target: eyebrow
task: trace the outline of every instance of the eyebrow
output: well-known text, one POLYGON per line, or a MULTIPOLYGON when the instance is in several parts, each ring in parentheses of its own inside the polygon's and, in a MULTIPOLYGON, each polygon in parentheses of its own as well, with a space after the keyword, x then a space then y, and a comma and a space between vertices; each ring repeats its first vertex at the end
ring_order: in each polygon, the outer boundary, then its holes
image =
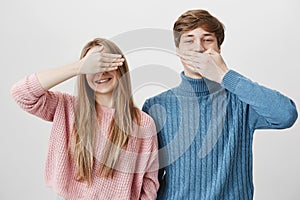
MULTIPOLYGON (((196 35, 190 34, 188 35, 184 35, 181 37, 194 37, 196 35)), ((211 33, 207 33, 203 34, 203 36, 213 36, 213 34, 211 33)))

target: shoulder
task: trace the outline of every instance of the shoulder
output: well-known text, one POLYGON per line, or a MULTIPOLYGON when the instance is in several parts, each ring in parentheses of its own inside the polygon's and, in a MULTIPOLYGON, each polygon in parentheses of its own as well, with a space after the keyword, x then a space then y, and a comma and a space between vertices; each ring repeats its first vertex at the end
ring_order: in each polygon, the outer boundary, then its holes
POLYGON ((174 89, 170 89, 159 94, 149 98, 145 101, 144 106, 151 105, 164 102, 165 100, 166 102, 166 99, 174 98, 175 97, 176 99, 175 89, 177 88, 172 88, 174 89))
POLYGON ((146 113, 138 109, 140 117, 139 123, 134 123, 132 136, 139 138, 146 141, 150 139, 151 140, 156 137, 156 127, 153 119, 146 113))
POLYGON ((139 109, 137 110, 139 110, 140 118, 140 126, 143 127, 150 127, 154 125, 155 127, 155 125, 154 121, 150 115, 143 111, 139 109))
POLYGON ((148 99, 161 99, 171 97, 176 96, 174 92, 174 90, 177 88, 174 88, 167 90, 150 98, 148 99))

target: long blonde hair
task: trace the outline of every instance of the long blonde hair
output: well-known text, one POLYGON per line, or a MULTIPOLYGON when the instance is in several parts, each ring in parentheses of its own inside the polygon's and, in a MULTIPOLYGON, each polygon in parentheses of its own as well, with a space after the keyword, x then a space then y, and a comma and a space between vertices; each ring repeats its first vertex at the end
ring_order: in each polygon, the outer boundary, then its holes
MULTIPOLYGON (((71 146, 71 150, 76 166, 76 181, 87 181, 88 185, 90 185, 92 181, 92 173, 94 165, 94 145, 95 145, 94 141, 98 128, 98 121, 101 114, 96 108, 95 95, 93 90, 89 86, 86 79, 86 75, 79 75, 77 88, 78 92, 78 95, 75 102, 75 120, 72 132, 73 141, 71 146)), ((113 119, 111 122, 109 130, 110 132, 103 155, 98 175, 106 178, 113 177, 115 167, 120 154, 121 149, 126 146, 133 127, 133 122, 140 123, 140 115, 138 110, 133 103, 130 79, 128 65, 125 59, 122 66, 118 67, 117 71, 118 83, 116 88, 113 92, 113 106, 115 110, 113 119)), ((124 56, 120 49, 112 42, 101 38, 96 38, 85 45, 81 53, 80 60, 84 57, 91 48, 103 45, 110 53, 117 54, 124 56)))

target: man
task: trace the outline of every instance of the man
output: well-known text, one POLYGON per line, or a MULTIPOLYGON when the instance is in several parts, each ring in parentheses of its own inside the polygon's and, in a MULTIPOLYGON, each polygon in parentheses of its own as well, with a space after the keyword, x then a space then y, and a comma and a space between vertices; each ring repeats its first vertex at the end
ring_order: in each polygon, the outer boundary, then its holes
POLYGON ((256 129, 281 129, 291 127, 297 119, 297 112, 293 101, 276 91, 266 88, 255 83, 227 67, 220 53, 222 43, 224 39, 224 28, 222 23, 208 12, 204 10, 190 10, 180 16, 174 25, 174 37, 176 48, 184 67, 181 77, 181 82, 179 86, 146 100, 143 107, 144 111, 152 116, 157 126, 160 149, 160 171, 159 175, 160 185, 158 199, 174 200, 181 199, 204 200, 224 200, 253 199, 252 166, 252 148, 253 134, 256 129))

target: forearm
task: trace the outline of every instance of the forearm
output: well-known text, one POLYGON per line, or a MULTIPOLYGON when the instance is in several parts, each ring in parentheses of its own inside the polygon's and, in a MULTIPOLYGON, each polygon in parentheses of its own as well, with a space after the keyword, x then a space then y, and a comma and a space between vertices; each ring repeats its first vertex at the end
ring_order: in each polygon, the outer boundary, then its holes
POLYGON ((36 75, 41 85, 44 89, 44 90, 48 90, 53 87, 59 84, 60 83, 65 81, 77 75, 78 75, 79 69, 79 61, 72 63, 64 66, 50 69, 36 73, 36 75))
POLYGON ((267 88, 256 83, 255 83, 232 70, 225 75, 222 84, 226 89, 235 94, 236 94, 239 99, 244 102, 250 106, 250 111, 253 110, 254 112, 250 113, 249 119, 250 123, 255 124, 253 128, 286 128, 291 126, 295 121, 297 117, 297 112, 294 104, 292 100, 278 92, 274 90, 267 88))

